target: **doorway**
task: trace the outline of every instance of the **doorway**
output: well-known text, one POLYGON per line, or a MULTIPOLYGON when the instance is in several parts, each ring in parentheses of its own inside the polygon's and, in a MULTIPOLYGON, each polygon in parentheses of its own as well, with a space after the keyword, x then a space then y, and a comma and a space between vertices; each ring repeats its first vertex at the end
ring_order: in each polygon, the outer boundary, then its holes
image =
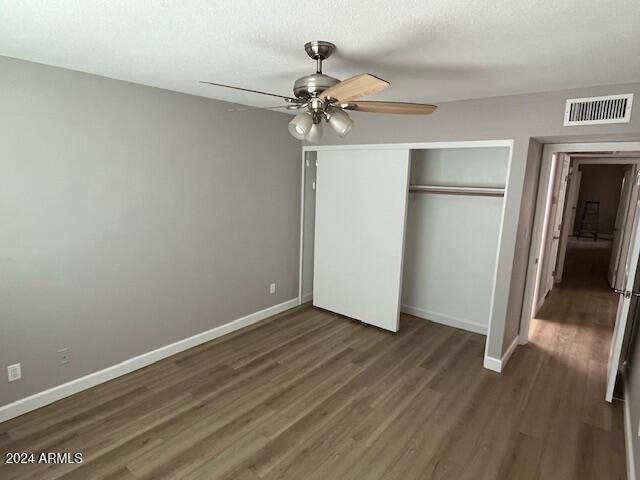
POLYGON ((640 251, 640 237, 638 233, 638 207, 640 144, 633 143, 546 145, 543 154, 526 286, 521 320, 520 343, 531 341, 541 348, 559 349, 559 355, 581 347, 594 360, 593 369, 601 365, 606 381, 602 394, 611 402, 621 359, 621 349, 633 284, 633 276, 640 251))

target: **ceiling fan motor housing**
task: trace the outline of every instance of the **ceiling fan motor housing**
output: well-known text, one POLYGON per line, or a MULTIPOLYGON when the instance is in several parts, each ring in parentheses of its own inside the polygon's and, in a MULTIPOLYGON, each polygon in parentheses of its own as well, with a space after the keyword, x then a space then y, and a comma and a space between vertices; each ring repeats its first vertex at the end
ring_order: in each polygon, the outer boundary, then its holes
POLYGON ((340 82, 340 80, 322 73, 315 73, 298 78, 295 82, 293 90, 295 97, 302 99, 308 99, 314 96, 320 95, 326 89, 340 82))
POLYGON ((328 58, 335 50, 335 45, 330 42, 322 41, 312 41, 305 44, 305 50, 309 57, 317 61, 317 72, 299 78, 295 81, 293 90, 295 97, 306 100, 319 95, 328 88, 340 82, 339 80, 335 78, 322 73, 322 61, 328 58))

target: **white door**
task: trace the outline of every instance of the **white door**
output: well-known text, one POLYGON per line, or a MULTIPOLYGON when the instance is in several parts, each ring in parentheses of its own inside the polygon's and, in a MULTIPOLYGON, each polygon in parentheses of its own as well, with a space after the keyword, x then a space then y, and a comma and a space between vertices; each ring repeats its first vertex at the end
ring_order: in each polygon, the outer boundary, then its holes
POLYGON ((625 171, 617 213, 615 222, 613 242, 608 274, 609 283, 612 288, 623 289, 623 284, 624 280, 622 276, 618 276, 618 271, 622 272, 627 262, 626 253, 628 252, 631 233, 629 229, 626 228, 627 224, 631 225, 633 213, 633 208, 630 208, 638 197, 638 188, 637 181, 633 181, 637 176, 637 167, 634 165, 629 165, 625 171))
POLYGON ((577 167, 570 167, 569 180, 567 198, 564 212, 558 257, 555 270, 555 282, 560 284, 563 275, 567 249, 569 238, 573 232, 574 227, 582 173, 577 167))
POLYGON ((558 255, 559 243, 561 231, 569 169, 570 165, 570 156, 559 152, 558 156, 557 171, 555 179, 556 183, 554 189, 554 194, 552 200, 550 237, 549 248, 547 252, 545 264, 546 287, 544 291, 545 296, 553 287, 555 282, 555 268, 558 255))
POLYGON ((314 305, 394 332, 398 330, 409 173, 409 150, 345 150, 341 151, 319 151, 317 158, 313 301, 314 305))
POLYGON ((630 238, 629 243, 628 252, 623 252, 626 262, 618 277, 624 286, 620 291, 618 309, 611 344, 608 364, 606 398, 608 402, 612 401, 617 374, 619 367, 624 337, 628 318, 630 311, 630 307, 638 263, 638 258, 640 254, 640 223, 638 220, 638 200, 636 199, 631 208, 632 214, 628 229, 630 238))

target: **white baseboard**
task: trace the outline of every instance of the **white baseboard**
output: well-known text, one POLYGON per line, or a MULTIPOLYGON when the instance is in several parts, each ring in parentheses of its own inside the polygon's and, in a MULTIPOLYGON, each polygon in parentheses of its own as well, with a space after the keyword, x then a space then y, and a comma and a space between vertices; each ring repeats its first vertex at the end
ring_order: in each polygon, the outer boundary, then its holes
POLYGON ((500 373, 501 373, 508 362, 510 358, 519 344, 519 339, 517 335, 516 337, 505 352, 500 359, 486 355, 485 354, 484 361, 484 368, 500 373))
POLYGON ((625 443, 627 474, 627 480, 636 480, 635 457, 634 455, 633 444, 634 439, 640 440, 637 436, 638 432, 632 427, 629 400, 628 402, 629 396, 627 389, 627 382, 625 377, 624 381, 625 389, 624 397, 625 395, 624 404, 624 421, 625 443))
POLYGON ((438 323, 476 333, 487 335, 487 326, 477 323, 424 309, 408 305, 401 305, 401 312, 429 320, 438 323))
POLYGON ((485 369, 491 370, 498 373, 501 373, 502 369, 501 359, 496 359, 496 358, 485 355, 483 365, 485 369))
POLYGON ((299 305, 299 298, 294 298, 206 331, 129 359, 117 364, 87 375, 0 407, 0 423, 33 410, 37 409, 66 397, 154 363, 170 356, 250 325, 299 305))
POLYGON ((532 316, 535 317, 538 313, 542 307, 546 299, 546 295, 541 299, 539 300, 535 307, 535 311, 534 311, 532 316))
POLYGON ((508 348, 503 355, 501 359, 501 366, 503 370, 504 368, 508 362, 515 351, 519 344, 519 336, 516 336, 508 348))
POLYGON ((313 297, 313 292, 310 292, 303 294, 301 298, 301 304, 304 303, 312 301, 313 297))

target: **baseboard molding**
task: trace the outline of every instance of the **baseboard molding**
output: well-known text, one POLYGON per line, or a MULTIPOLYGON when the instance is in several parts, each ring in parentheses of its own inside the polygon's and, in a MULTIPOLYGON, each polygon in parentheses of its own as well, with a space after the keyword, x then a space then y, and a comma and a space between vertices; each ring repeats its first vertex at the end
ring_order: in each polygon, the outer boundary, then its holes
POLYGON ((170 356, 258 322, 299 305, 299 299, 295 298, 237 319, 225 324, 146 353, 126 360, 117 364, 87 375, 0 407, 0 423, 28 412, 42 407, 69 396, 149 365, 170 356))
POLYGON ((485 354, 484 361, 484 368, 500 373, 502 372, 511 357, 519 344, 519 338, 517 335, 516 337, 504 353, 500 359, 486 355, 485 354))
POLYGON ((636 480, 635 458, 633 448, 633 440, 636 439, 639 441, 638 432, 632 427, 629 400, 628 402, 629 397, 627 389, 627 382, 625 377, 624 382, 625 388, 624 397, 625 395, 624 404, 624 421, 625 443, 627 474, 627 480, 636 480))
POLYGON ((401 305, 401 312, 429 320, 438 323, 476 333, 486 335, 487 333, 487 326, 473 322, 424 309, 408 305, 401 305))
POLYGON ((501 360, 496 358, 485 355, 483 364, 484 368, 501 374, 502 368, 501 360))
POLYGON ((304 303, 306 303, 312 301, 313 297, 313 292, 309 292, 304 294, 301 296, 301 304, 304 303))
POLYGON ((519 344, 519 336, 516 336, 508 348, 502 356, 501 360, 501 364, 502 370, 504 369, 511 357, 515 351, 519 344))
POLYGON ((542 307, 546 299, 546 294, 543 298, 538 301, 535 307, 535 311, 534 311, 532 316, 535 317, 538 313, 542 307))

